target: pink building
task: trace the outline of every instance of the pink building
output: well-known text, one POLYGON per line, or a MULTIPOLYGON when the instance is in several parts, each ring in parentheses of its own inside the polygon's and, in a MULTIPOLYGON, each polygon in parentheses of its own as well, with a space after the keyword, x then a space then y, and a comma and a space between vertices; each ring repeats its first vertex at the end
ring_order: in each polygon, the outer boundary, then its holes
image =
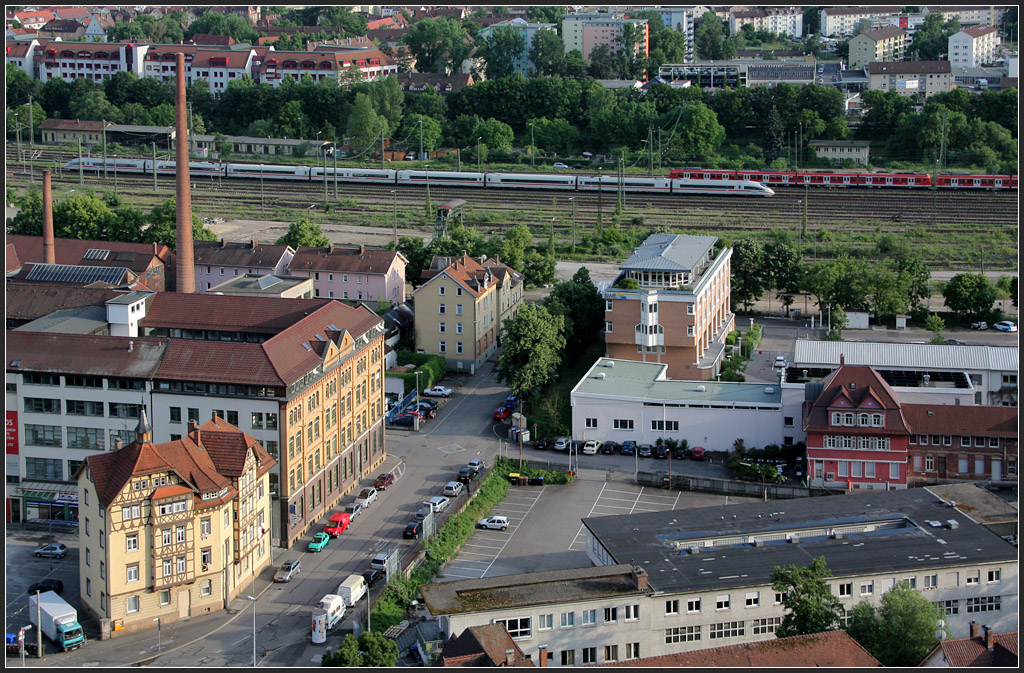
POLYGON ((196 292, 202 293, 230 279, 247 274, 270 275, 286 275, 289 263, 296 252, 288 245, 264 245, 252 240, 247 242, 227 242, 222 238, 220 241, 197 241, 193 243, 195 261, 194 265, 196 292))
POLYGON ((349 247, 331 244, 330 248, 299 246, 288 266, 288 273, 293 276, 312 277, 314 281, 314 297, 369 301, 385 299, 396 305, 405 302, 405 270, 408 260, 396 251, 380 249, 370 249, 365 246, 349 247))

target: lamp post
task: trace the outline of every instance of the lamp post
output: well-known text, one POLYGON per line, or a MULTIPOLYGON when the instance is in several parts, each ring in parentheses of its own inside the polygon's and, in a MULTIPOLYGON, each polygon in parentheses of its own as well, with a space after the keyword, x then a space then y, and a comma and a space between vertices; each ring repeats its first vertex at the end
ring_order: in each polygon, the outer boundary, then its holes
POLYGON ((477 163, 478 173, 481 169, 481 143, 482 137, 477 137, 477 163))
MULTIPOLYGON (((20 652, 22 667, 26 667, 25 656, 25 634, 34 627, 32 624, 21 627, 19 635, 20 645, 20 652)), ((37 606, 38 604, 38 593, 37 595, 37 606)))
POLYGON ((534 137, 534 123, 532 122, 528 124, 530 131, 530 147, 531 163, 531 167, 535 166, 534 165, 535 152, 534 137))
POLYGON ((369 634, 372 630, 370 615, 370 590, 368 587, 366 593, 367 612, 366 629, 369 634))
POLYGON ((426 203, 427 215, 429 218, 432 214, 429 180, 429 162, 425 166, 426 195, 426 203))
MULTIPOLYGON (((757 469, 761 476, 763 493, 763 501, 766 502, 767 501, 766 492, 765 473, 764 466, 758 466, 757 469)), ((755 467, 750 463, 744 462, 740 462, 739 465, 750 467, 755 467)))
POLYGON ((597 222, 599 226, 603 226, 602 218, 603 212, 602 200, 603 190, 602 172, 602 167, 598 167, 599 206, 597 218, 597 222))
POLYGON ((248 599, 252 602, 253 614, 253 667, 257 667, 256 648, 256 598, 250 595, 247 595, 247 599, 248 599))
POLYGON ((393 197, 393 239, 396 246, 398 242, 397 225, 397 190, 389 190, 393 197))
POLYGON ((423 123, 422 118, 418 120, 419 132, 419 155, 418 157, 421 161, 423 158, 423 123))
POLYGON ((161 650, 161 618, 154 618, 153 620, 157 625, 158 639, 158 643, 157 652, 159 653, 161 650))
POLYGON ((420 401, 420 387, 419 383, 420 371, 415 371, 416 387, 416 414, 414 417, 415 429, 418 430, 419 428, 419 415, 418 415, 420 407, 419 403, 420 401))

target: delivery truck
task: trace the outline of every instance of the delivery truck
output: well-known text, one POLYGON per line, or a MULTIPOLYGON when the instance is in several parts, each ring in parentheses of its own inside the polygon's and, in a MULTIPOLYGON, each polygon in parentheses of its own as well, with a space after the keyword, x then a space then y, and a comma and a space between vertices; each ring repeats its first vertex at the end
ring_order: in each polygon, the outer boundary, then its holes
POLYGON ((347 607, 351 607, 355 606, 357 602, 365 596, 368 590, 365 579, 361 575, 351 574, 338 586, 337 595, 342 597, 347 607))
POLYGON ((81 647, 85 641, 83 628, 77 620, 77 611, 53 591, 37 594, 29 594, 29 618, 31 623, 65 651, 81 647))

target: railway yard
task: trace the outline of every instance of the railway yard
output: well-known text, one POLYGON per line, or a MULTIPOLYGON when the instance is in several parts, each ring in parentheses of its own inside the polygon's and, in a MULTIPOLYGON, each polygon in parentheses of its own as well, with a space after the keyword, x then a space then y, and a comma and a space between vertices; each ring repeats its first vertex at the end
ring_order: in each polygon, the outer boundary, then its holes
MULTIPOLYGON (((603 192, 504 189, 429 185, 432 206, 457 197, 468 202, 463 222, 485 235, 502 234, 507 228, 526 222, 539 238, 553 232, 557 245, 572 257, 571 244, 594 234, 599 211, 606 228, 617 219, 623 229, 638 226, 663 231, 716 234, 731 241, 744 236, 767 237, 772 230, 788 230, 806 254, 824 258, 847 254, 872 254, 879 233, 901 235, 934 268, 968 268, 982 259, 991 268, 1017 268, 1017 191, 777 186, 771 198, 744 198, 722 195, 623 193, 620 217, 615 218, 619 197, 616 188, 606 186, 603 192)), ((254 222, 251 231, 236 224, 230 232, 214 226, 215 233, 233 239, 271 240, 283 234, 288 222, 307 215, 335 242, 347 242, 346 229, 352 226, 381 228, 378 245, 388 241, 396 223, 402 235, 432 235, 433 221, 425 216, 426 185, 296 182, 193 176, 193 209, 203 219, 254 222)), ((97 173, 62 170, 70 154, 45 150, 32 165, 19 163, 13 148, 8 148, 8 185, 20 188, 39 183, 43 168, 56 169, 53 177, 55 197, 64 199, 72 190, 115 191, 127 204, 147 211, 175 193, 171 177, 159 175, 155 192, 152 175, 97 173)), ((574 256, 585 259, 585 245, 574 256)))

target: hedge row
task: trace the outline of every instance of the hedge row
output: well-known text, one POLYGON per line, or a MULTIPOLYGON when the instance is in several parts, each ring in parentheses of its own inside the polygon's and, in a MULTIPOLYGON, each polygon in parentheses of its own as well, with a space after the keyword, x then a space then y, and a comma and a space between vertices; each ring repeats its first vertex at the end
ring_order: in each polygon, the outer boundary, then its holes
POLYGON ((408 372, 389 372, 385 375, 403 379, 405 393, 407 394, 415 388, 417 383, 415 374, 416 370, 420 372, 419 382, 421 391, 434 385, 444 377, 447 369, 446 358, 438 355, 432 355, 407 351, 397 351, 397 362, 398 366, 409 365, 416 365, 415 370, 408 372))

